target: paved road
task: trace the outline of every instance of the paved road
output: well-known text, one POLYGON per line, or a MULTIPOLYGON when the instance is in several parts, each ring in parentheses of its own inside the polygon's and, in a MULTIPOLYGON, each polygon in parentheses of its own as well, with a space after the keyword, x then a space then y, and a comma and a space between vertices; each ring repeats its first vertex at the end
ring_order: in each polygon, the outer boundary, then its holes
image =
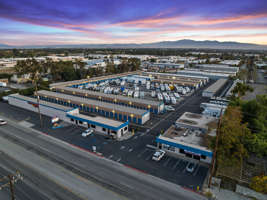
MULTIPOLYGON (((0 179, 10 174, 14 174, 19 169, 23 177, 23 180, 19 180, 14 186, 14 192, 16 200, 45 200, 58 199, 73 200, 75 199, 80 200, 80 198, 56 184, 44 176, 32 169, 23 165, 10 157, 6 154, 0 151, 0 179)), ((2 200, 11 199, 10 191, 9 187, 4 187, 0 192, 0 199, 2 200)), ((3 180, 0 184, 3 183, 7 183, 7 180, 3 180)))
POLYGON ((205 198, 195 193, 186 191, 179 186, 147 174, 141 173, 126 167, 120 163, 114 162, 104 158, 99 157, 72 147, 68 144, 54 138, 43 135, 29 129, 21 126, 9 120, 9 125, 0 127, 0 150, 5 152, 11 156, 17 158, 21 162, 30 166, 36 170, 49 177, 53 177, 65 187, 73 193, 77 194, 78 190, 80 195, 86 199, 125 199, 126 197, 129 199, 170 199, 182 200, 205 199, 205 198), (72 177, 73 181, 66 181, 71 179, 72 177))

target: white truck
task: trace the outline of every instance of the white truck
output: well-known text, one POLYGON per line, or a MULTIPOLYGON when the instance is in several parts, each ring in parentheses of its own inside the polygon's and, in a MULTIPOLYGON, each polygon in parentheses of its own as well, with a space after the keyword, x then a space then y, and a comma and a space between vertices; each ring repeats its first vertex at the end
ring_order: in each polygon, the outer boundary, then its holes
POLYGON ((8 85, 4 82, 0 82, 0 87, 6 87, 8 85))

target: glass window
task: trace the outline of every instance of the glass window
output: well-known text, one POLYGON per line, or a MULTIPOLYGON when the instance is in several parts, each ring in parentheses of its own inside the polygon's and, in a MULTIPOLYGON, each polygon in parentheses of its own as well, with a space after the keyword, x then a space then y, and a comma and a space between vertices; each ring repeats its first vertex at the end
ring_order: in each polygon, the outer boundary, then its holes
POLYGON ((96 126, 92 124, 91 125, 92 128, 96 128, 96 126))

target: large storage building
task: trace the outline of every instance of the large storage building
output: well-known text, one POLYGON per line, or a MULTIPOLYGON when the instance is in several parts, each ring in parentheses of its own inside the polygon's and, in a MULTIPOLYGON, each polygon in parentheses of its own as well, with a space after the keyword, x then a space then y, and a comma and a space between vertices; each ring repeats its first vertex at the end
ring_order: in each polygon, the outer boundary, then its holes
POLYGON ((81 111, 87 112, 96 113, 103 116, 115 119, 121 121, 128 121, 134 123, 140 124, 144 124, 146 122, 150 119, 150 112, 147 110, 138 109, 134 108, 106 102, 98 101, 99 100, 88 99, 71 95, 64 94, 55 92, 52 92, 43 90, 37 92, 37 96, 38 94, 42 100, 60 104, 66 106, 74 107, 74 108, 78 107, 81 111))
POLYGON ((35 112, 38 112, 38 104, 40 109, 41 114, 51 117, 57 117, 61 120, 70 123, 85 127, 86 128, 90 128, 96 131, 104 134, 111 135, 115 138, 119 139, 123 135, 128 132, 128 127, 129 121, 122 122, 107 118, 99 116, 90 116, 84 115, 79 113, 79 108, 72 108, 58 104, 40 100, 39 104, 37 103, 37 99, 17 94, 13 94, 8 96, 8 100, 9 104, 18 107, 35 112))
POLYGON ((226 84, 227 80, 228 79, 220 79, 218 80, 202 92, 202 96, 205 97, 210 97, 210 98, 215 96, 218 91, 226 84))
POLYGON ((134 108, 146 110, 150 110, 149 111, 157 114, 162 112, 164 109, 164 104, 161 102, 142 99, 136 98, 132 98, 120 95, 109 94, 105 94, 105 93, 88 90, 81 89, 68 87, 56 87, 52 90, 61 93, 77 96, 100 101, 129 107, 134 108))

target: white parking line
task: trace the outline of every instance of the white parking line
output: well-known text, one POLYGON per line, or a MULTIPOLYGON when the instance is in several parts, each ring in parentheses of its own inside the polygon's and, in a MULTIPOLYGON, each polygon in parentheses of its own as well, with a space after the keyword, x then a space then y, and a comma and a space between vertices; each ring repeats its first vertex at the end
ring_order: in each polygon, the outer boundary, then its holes
POLYGON ((173 169, 175 169, 181 161, 182 160, 178 160, 172 168, 173 169))
POLYGON ((111 155, 107 158, 110 159, 114 156, 112 155, 111 155))
POLYGON ((149 160, 151 158, 151 154, 149 154, 146 158, 145 160, 149 160))
POLYGON ((166 167, 171 159, 169 156, 168 158, 164 163, 163 165, 166 167))
POLYGON ((145 149, 144 151, 137 155, 139 156, 136 157, 141 157, 147 150, 148 152, 148 149, 145 149))
POLYGON ((125 146, 121 146, 120 149, 121 150, 125 149, 125 146))
POLYGON ((120 158, 116 160, 118 161, 116 162, 118 162, 122 159, 120 158))
POLYGON ((133 148, 131 148, 127 151, 132 152, 133 150, 133 148))
POLYGON ((198 171, 200 166, 201 165, 197 164, 197 169, 196 167, 194 174, 193 172, 193 176, 197 176, 196 175, 198 171))

